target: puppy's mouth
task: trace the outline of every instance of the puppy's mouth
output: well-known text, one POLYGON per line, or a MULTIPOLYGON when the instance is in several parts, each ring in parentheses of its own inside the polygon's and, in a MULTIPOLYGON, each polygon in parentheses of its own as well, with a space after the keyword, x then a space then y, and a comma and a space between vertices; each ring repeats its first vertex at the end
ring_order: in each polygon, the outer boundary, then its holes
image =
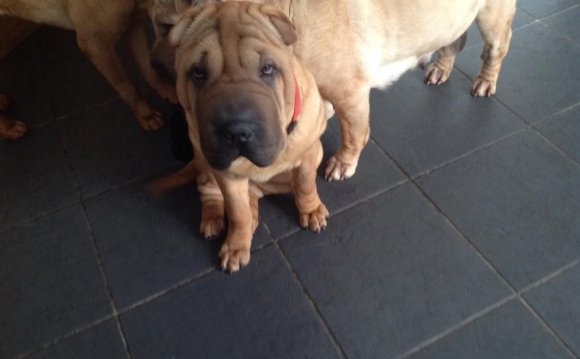
POLYGON ((248 145, 221 141, 217 147, 211 146, 212 148, 203 145, 204 141, 202 141, 202 150, 210 165, 217 170, 227 170, 231 166, 233 162, 240 158, 244 158, 246 159, 256 166, 263 168, 272 165, 276 160, 281 150, 280 145, 278 143, 270 145, 248 145))

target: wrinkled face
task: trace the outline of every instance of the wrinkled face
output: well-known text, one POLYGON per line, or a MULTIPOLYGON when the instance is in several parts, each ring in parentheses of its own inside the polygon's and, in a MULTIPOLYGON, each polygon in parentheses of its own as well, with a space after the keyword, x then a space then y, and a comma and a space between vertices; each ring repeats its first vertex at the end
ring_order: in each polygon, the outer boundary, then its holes
POLYGON ((283 15, 273 8, 253 3, 226 2, 199 6, 187 12, 171 32, 171 40, 179 46, 176 54, 177 86, 180 102, 188 113, 188 117, 193 118, 199 131, 201 149, 211 166, 219 170, 226 170, 238 157, 244 157, 257 166, 264 167, 272 164, 286 144, 286 129, 289 124, 293 111, 295 82, 292 70, 292 55, 289 45, 295 41, 294 27, 283 15))

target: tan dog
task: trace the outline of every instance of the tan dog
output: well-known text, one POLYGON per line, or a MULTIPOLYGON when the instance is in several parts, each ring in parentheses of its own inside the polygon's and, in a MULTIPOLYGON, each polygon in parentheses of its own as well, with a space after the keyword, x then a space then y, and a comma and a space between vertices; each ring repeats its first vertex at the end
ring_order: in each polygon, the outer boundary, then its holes
POLYGON ((254 0, 259 3, 275 5, 290 18, 297 31, 298 38, 293 47, 293 53, 314 76, 323 98, 332 104, 338 116, 342 132, 342 147, 327 163, 326 176, 327 180, 340 180, 352 176, 355 172, 361 152, 369 138, 369 94, 371 88, 388 86, 407 70, 427 62, 434 51, 438 56, 436 62, 428 66, 425 80, 427 84, 439 85, 447 81, 452 70, 456 54, 462 49, 466 38, 466 31, 472 22, 476 20, 484 40, 483 65, 480 73, 473 82, 472 95, 477 96, 490 96, 494 94, 502 61, 507 53, 511 36, 511 25, 515 11, 515 0, 343 0, 321 1, 295 0, 254 0))
POLYGON ((291 45, 296 41, 296 32, 288 18, 275 8, 256 4, 230 2, 197 7, 187 12, 171 32, 172 42, 179 45, 176 53, 177 91, 179 100, 185 111, 189 127, 189 134, 195 149, 195 160, 185 170, 156 184, 156 189, 163 189, 178 182, 187 183, 196 172, 203 209, 201 230, 205 237, 215 236, 224 228, 224 207, 228 220, 228 234, 220 251, 221 265, 224 270, 235 272, 249 262, 251 239, 258 223, 258 199, 267 194, 293 192, 302 226, 318 232, 326 226, 328 212, 318 195, 316 187, 316 170, 322 159, 322 147, 320 138, 326 126, 325 108, 313 77, 292 54, 291 45))
MULTIPOLYGON (((114 88, 122 99, 128 104, 142 128, 146 130, 156 130, 162 127, 164 123, 161 114, 153 109, 140 95, 123 68, 115 49, 118 42, 125 36, 132 54, 147 83, 163 97, 175 103, 177 101, 174 87, 160 79, 149 63, 149 51, 144 24, 150 5, 150 0, 78 0, 72 1, 62 0, 39 1, 35 0, 0 0, 0 15, 9 15, 36 22, 76 31, 78 46, 114 88)), ((21 125, 5 118, 0 121, 0 136, 11 137, 18 134, 21 125)))

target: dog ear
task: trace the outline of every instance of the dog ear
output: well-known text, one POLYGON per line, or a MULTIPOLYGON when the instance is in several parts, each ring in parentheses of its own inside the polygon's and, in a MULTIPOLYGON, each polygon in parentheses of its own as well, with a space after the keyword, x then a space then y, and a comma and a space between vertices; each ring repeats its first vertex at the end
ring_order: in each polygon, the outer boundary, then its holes
POLYGON ((279 9, 273 6, 269 5, 264 5, 259 9, 267 16, 268 16, 271 22, 279 34, 286 45, 290 45, 294 44, 297 40, 297 34, 296 29, 294 25, 286 15, 282 13, 279 9))

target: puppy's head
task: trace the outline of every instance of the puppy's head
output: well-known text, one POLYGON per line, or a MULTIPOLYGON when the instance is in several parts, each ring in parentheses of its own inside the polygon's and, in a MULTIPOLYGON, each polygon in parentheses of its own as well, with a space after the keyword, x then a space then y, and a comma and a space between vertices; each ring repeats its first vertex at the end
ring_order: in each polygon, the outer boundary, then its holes
POLYGON ((219 170, 226 170, 237 158, 244 157, 258 167, 266 167, 273 163, 286 144, 286 130, 290 124, 294 106, 296 85, 293 70, 293 55, 290 47, 296 40, 296 31, 288 18, 274 7, 247 2, 226 2, 202 5, 189 9, 171 31, 170 40, 176 47, 177 90, 180 102, 199 131, 201 149, 211 166, 219 170))

